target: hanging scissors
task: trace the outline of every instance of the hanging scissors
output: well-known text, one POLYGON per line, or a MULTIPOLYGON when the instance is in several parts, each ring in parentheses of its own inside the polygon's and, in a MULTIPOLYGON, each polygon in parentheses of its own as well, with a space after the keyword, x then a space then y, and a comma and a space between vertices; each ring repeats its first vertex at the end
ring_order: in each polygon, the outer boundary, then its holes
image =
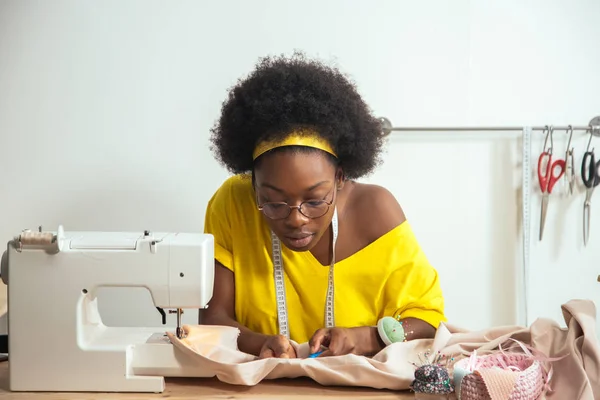
POLYGON ((538 160, 538 178, 540 187, 543 195, 542 199, 539 240, 542 240, 546 217, 549 199, 549 196, 552 192, 553 188, 557 181, 561 178, 565 171, 565 161, 559 159, 553 162, 552 161, 553 137, 552 139, 553 128, 546 126, 544 130, 548 132, 544 143, 544 150, 538 160), (551 142, 550 146, 546 151, 546 146, 548 139, 549 136, 551 142), (546 161, 544 173, 542 168, 545 159, 546 161), (557 175, 555 172, 557 167, 559 171, 557 175))
POLYGON ((568 194, 572 196, 575 182, 574 152, 574 148, 570 147, 571 145, 573 130, 570 124, 567 131, 569 133, 569 137, 566 154, 565 161, 566 167, 565 174, 565 178, 568 184, 568 194))
POLYGON ((590 150, 592 134, 590 131, 590 137, 586 151, 584 154, 581 171, 582 178, 583 182, 586 187, 586 197, 584 203, 583 217, 584 241, 584 245, 586 246, 589 238, 591 211, 591 197, 595 188, 600 184, 600 161, 596 162, 594 153, 594 149, 590 150))

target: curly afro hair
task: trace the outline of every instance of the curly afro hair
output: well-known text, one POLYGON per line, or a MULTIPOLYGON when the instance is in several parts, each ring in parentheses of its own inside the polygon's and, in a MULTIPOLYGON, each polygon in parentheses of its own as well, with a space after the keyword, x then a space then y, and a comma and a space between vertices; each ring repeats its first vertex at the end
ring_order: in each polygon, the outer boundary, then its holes
POLYGON ((282 138, 295 129, 308 128, 315 130, 329 142, 338 156, 338 163, 342 168, 347 179, 354 179, 370 174, 380 161, 379 157, 384 141, 380 122, 373 116, 352 82, 335 68, 326 66, 320 62, 306 59, 304 55, 296 52, 292 57, 266 57, 259 60, 254 71, 245 79, 238 82, 230 91, 228 97, 223 104, 219 120, 211 130, 211 147, 219 162, 234 174, 250 172, 254 167, 252 156, 255 146, 262 141, 282 138))

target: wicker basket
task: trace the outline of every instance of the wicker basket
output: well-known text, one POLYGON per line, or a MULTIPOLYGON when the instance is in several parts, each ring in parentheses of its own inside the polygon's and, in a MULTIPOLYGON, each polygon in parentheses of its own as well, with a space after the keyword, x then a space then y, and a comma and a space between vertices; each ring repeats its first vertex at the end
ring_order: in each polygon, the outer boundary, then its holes
POLYGON ((539 362, 524 354, 497 353, 489 355, 463 359, 454 364, 454 376, 456 393, 458 400, 491 400, 491 393, 501 394, 502 398, 510 400, 537 400, 544 389, 545 383, 543 366, 539 362))

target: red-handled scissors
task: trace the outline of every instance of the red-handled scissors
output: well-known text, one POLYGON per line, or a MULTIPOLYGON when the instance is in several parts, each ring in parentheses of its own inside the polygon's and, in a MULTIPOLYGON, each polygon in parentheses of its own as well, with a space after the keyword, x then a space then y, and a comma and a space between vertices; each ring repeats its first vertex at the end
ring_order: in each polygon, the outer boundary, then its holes
MULTIPOLYGON (((565 161, 560 159, 552 162, 552 129, 550 126, 548 135, 549 135, 551 139, 551 145, 549 149, 543 151, 538 160, 538 177, 539 183, 543 196, 542 198, 541 213, 539 240, 542 240, 548 205, 549 197, 556 183, 563 175, 565 173, 566 165, 565 161), (547 160, 545 164, 545 170, 543 167, 544 160, 547 160)), ((548 137, 547 135, 546 142, 548 137)))

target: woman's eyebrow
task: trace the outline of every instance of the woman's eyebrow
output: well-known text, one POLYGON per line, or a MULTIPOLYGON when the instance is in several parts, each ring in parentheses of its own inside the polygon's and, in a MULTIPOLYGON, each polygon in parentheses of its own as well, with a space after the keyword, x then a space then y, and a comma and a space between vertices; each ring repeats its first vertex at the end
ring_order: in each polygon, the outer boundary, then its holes
POLYGON ((311 191, 328 182, 329 181, 325 180, 317 183, 308 188, 306 191, 311 191))
POLYGON ((263 183, 259 186, 262 188, 268 188, 273 190, 279 192, 283 193, 283 190, 275 186, 268 183, 263 183))
MULTIPOLYGON (((282 193, 284 193, 284 190, 273 185, 268 183, 263 183, 259 186, 269 188, 275 191, 282 193)), ((314 190, 324 184, 330 182, 326 180, 317 183, 313 185, 306 189, 305 188, 305 192, 309 192, 314 190)))

